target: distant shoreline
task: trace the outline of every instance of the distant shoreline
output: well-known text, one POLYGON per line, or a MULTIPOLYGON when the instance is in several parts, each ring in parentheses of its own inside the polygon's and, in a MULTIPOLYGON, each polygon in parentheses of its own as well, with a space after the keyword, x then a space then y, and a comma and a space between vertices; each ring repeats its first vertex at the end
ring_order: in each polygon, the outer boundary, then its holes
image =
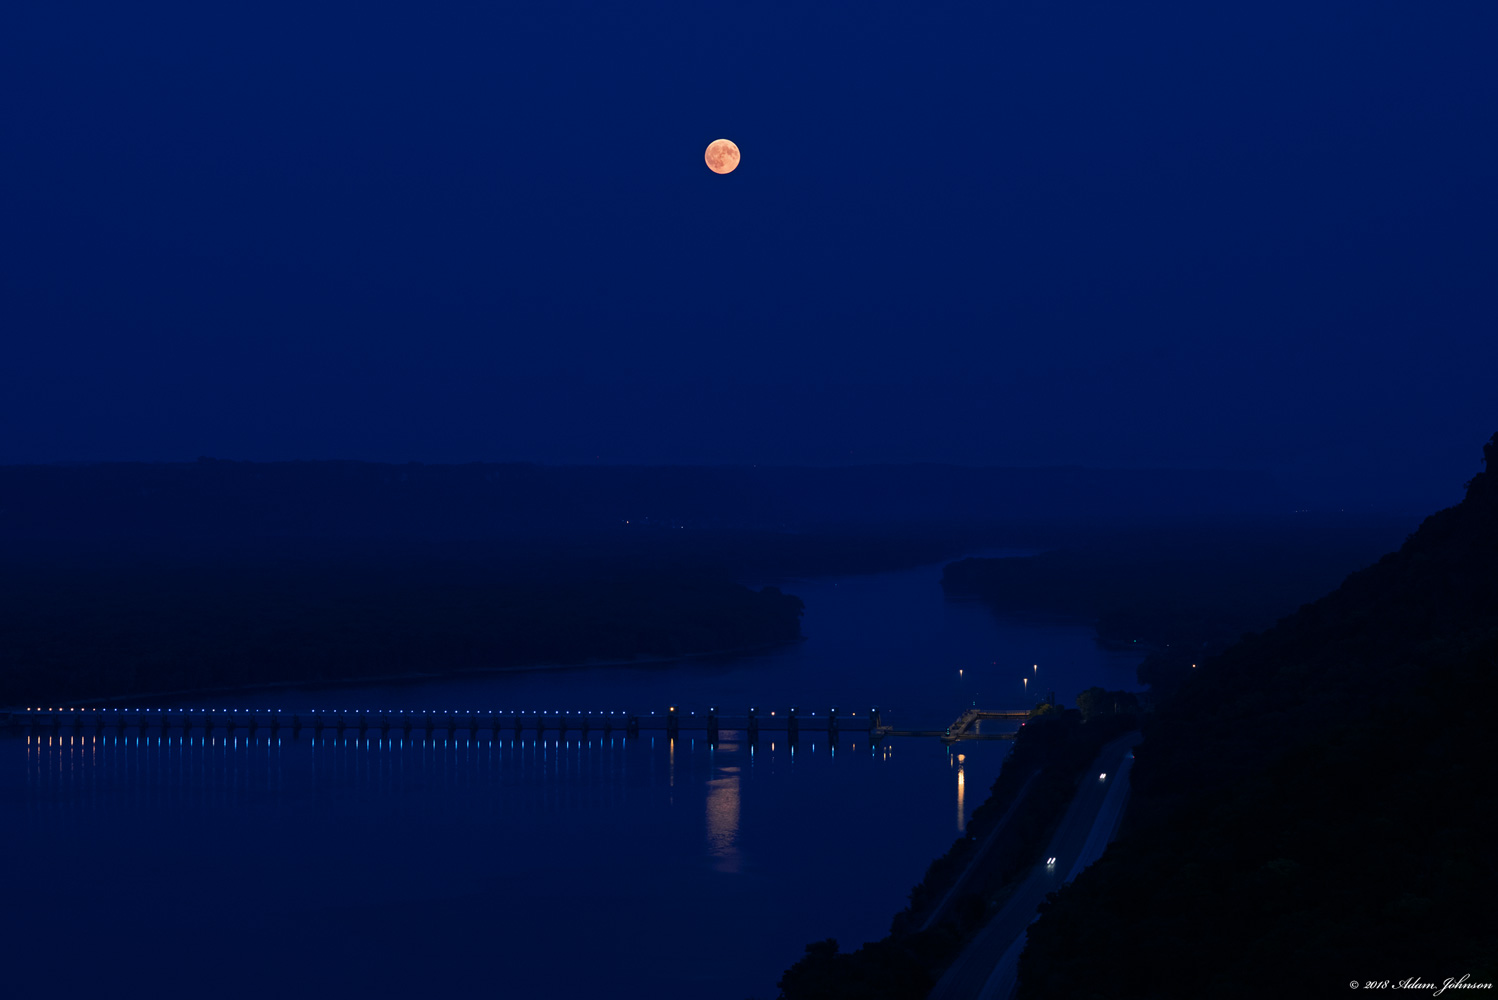
MULTIPOLYGON (((471 667, 429 672, 414 672, 324 680, 292 680, 135 694, 58 703, 61 707, 134 702, 149 698, 171 698, 185 695, 242 693, 259 690, 341 687, 378 682, 419 682, 473 674, 485 674, 673 664, 724 656, 739 656, 805 641, 803 637, 664 657, 582 661, 575 663, 548 663, 499 667, 471 667)), ((13 706, 0 712, 25 711, 24 707, 13 706)))

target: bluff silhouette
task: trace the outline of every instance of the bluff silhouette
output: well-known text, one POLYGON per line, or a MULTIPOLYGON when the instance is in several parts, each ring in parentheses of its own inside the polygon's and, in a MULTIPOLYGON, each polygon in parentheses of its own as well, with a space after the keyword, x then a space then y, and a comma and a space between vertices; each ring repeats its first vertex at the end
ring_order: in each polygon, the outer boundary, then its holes
POLYGON ((1498 656, 1498 441, 1498 434, 1484 447, 1485 469, 1470 481, 1462 503, 1428 517, 1401 548, 1351 576, 1334 592, 1190 669, 1148 724, 1134 771, 1134 796, 1120 841, 1042 908, 1019 969, 1021 998, 1325 995, 1368 980, 1498 978, 1498 927, 1492 906, 1498 890, 1494 696, 1498 656))

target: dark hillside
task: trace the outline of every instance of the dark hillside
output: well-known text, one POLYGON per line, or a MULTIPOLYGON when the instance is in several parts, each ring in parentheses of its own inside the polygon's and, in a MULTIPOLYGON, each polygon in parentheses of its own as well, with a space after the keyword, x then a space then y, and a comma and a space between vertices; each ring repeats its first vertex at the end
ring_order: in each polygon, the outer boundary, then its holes
POLYGON ((1255 997, 1292 990, 1326 996, 1357 980, 1498 976, 1498 923, 1492 904, 1498 893, 1498 773, 1495 769, 1494 673, 1498 668, 1498 440, 1485 447, 1486 469, 1470 482, 1463 503, 1430 516, 1402 548, 1352 576, 1336 591, 1199 666, 1161 708, 1137 754, 1134 800, 1122 840, 1041 911, 1021 966, 1021 997, 1255 997))
POLYGON ((0 467, 0 705, 141 695, 168 690, 280 682, 314 683, 371 676, 723 652, 799 638, 801 602, 772 588, 755 591, 741 585, 817 574, 871 572, 929 563, 981 547, 1165 517, 1234 517, 1279 503, 1272 485, 1262 476, 1219 472, 975 469, 953 466, 876 466, 843 468, 552 466, 521 464, 405 465, 353 462, 250 463, 203 459, 195 462, 0 467))
POLYGON ((1204 650, 1219 652, 1246 632, 1264 629, 1284 615, 1334 589, 1350 572, 1368 566, 1403 540, 1417 524, 1416 518, 1333 512, 1303 513, 1214 524, 1179 524, 1164 528, 1121 531, 1032 556, 965 559, 946 566, 942 585, 949 596, 978 596, 1003 614, 1045 613, 1079 616, 1094 622, 1101 638, 1114 643, 1136 643, 1181 651, 1188 667, 1204 650))
POLYGON ((472 539, 564 536, 618 526, 701 529, 805 530, 877 524, 1052 526, 1061 529, 1199 518, 1240 517, 1283 509, 1289 504, 1264 475, 1219 471, 972 468, 940 465, 902 465, 819 468, 784 467, 548 466, 527 464, 405 465, 340 461, 257 463, 203 459, 190 463, 123 463, 61 466, 0 466, 0 539, 165 538, 225 540, 271 538, 472 539))
POLYGON ((294 555, 185 558, 68 561, 0 574, 0 705, 20 706, 252 684, 285 683, 316 684, 354 679, 547 664, 676 657, 756 647, 799 639, 802 602, 770 586, 756 592, 714 572, 558 564, 521 567, 479 557, 385 552, 327 557, 301 550, 294 555))

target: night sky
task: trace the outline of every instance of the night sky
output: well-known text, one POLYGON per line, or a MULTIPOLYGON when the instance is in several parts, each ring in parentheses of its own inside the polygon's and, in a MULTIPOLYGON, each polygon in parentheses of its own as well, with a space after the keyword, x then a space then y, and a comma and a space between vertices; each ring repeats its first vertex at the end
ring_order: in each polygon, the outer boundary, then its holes
POLYGON ((0 462, 189 458, 822 463, 905 461, 1266 468, 1321 502, 1452 503, 1498 423, 1498 3, 1379 0, 1192 3, 624 2, 83 4, 52 0, 0 9, 0 462), (743 164, 727 177, 707 171, 702 150, 719 136, 739 144, 743 164))

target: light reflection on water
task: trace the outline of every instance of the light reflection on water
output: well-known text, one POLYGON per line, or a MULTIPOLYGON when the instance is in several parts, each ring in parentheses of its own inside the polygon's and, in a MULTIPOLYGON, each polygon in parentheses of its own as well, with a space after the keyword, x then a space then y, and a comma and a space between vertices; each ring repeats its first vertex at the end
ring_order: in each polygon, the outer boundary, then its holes
MULTIPOLYGON (((716 746, 701 738, 400 738, 272 735, 46 734, 0 739, 0 801, 12 802, 6 845, 27 862, 11 873, 10 887, 36 902, 30 917, 6 939, 57 962, 77 961, 68 948, 40 931, 79 899, 130 899, 132 918, 89 940, 86 964, 110 961, 174 964, 186 973, 265 947, 269 969, 314 980, 330 971, 317 948, 276 944, 287 919, 320 927, 320 938, 367 940, 394 958, 389 975, 416 988, 420 962, 472 925, 499 936, 515 984, 544 986, 550 962, 567 961, 549 927, 577 928, 627 907, 632 931, 606 930, 635 944, 613 957, 643 985, 620 995, 652 996, 661 971, 638 935, 651 926, 698 957, 673 960, 683 983, 773 997, 773 980, 806 942, 837 933, 854 942, 879 935, 926 864, 952 837, 949 824, 898 820, 950 810, 950 792, 932 772, 951 756, 935 740, 874 744, 863 738, 750 741, 726 730, 716 746), (184 925, 179 897, 217 885, 234 903, 209 923, 184 925), (385 922, 381 909, 396 900, 419 907, 420 925, 385 922), (734 916, 704 926, 697 916, 702 905, 734 916), (741 946, 723 947, 720 926, 731 926, 741 946), (834 890, 837 907, 803 904, 834 890), (494 907, 496 891, 516 906, 494 907)), ((456 985, 482 969, 476 954, 451 969, 456 985)), ((987 744, 986 781, 994 777, 1007 744, 987 744)))
POLYGON ((723 762, 725 758, 732 760, 739 748, 734 744, 722 744, 713 752, 714 776, 709 779, 706 807, 707 842, 708 852, 714 859, 714 867, 717 871, 737 874, 740 870, 740 856, 737 844, 740 806, 740 785, 739 768, 723 762))
POLYGON ((966 815, 964 807, 964 794, 965 788, 963 763, 959 762, 957 766, 956 822, 959 833, 965 831, 966 823, 966 815))
MULTIPOLYGON (((0 914, 0 938, 39 969, 64 967, 82 976, 125 968, 169 968, 171 982, 212 982, 217 993, 265 995, 265 981, 295 983, 295 992, 496 989, 580 995, 598 968, 613 996, 775 996, 775 980, 809 942, 835 935, 849 948, 882 935, 933 857, 948 848, 995 777, 1010 743, 965 743, 961 762, 935 739, 891 739, 877 745, 855 731, 830 744, 825 733, 763 734, 756 744, 726 729, 716 748, 700 735, 478 735, 413 736, 261 731, 252 736, 60 733, 0 738, 0 848, 12 859, 6 887, 27 906, 0 914), (266 979, 225 984, 221 971, 249 961, 266 979), (118 919, 78 921, 79 907, 101 903, 118 919)), ((889 722, 916 727, 945 725, 972 699, 1009 708, 1023 685, 995 686, 1020 663, 1053 670, 1056 687, 1128 686, 1131 664, 1098 650, 1074 628, 997 622, 978 608, 943 603, 932 566, 921 571, 788 586, 808 599, 807 641, 782 653, 701 664, 491 675, 339 691, 341 701, 425 710, 512 705, 787 705, 883 707, 889 722)), ((56 986, 54 974, 21 970, 9 979, 16 988, 56 986)), ((262 708, 269 700, 263 693, 219 699, 223 707, 262 708)), ((274 698, 285 706, 319 704, 310 691, 274 698)))

